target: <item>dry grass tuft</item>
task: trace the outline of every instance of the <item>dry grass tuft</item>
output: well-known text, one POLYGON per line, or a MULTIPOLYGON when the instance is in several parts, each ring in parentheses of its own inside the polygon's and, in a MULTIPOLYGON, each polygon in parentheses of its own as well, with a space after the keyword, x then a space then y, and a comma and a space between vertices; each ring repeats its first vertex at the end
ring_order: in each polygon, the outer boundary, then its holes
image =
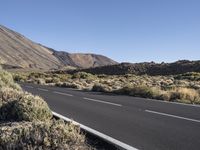
POLYGON ((199 95, 198 91, 195 90, 190 88, 176 88, 176 89, 171 91, 171 99, 175 99, 179 101, 180 102, 189 103, 196 104, 200 104, 200 93, 199 95))

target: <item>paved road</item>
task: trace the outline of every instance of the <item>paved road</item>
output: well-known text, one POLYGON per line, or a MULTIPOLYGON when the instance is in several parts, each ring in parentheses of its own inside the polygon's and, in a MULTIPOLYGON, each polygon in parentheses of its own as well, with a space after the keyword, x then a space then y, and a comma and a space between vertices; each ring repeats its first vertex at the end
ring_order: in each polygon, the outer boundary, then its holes
POLYGON ((22 84, 22 86, 25 90, 43 97, 49 105, 52 110, 69 118, 71 118, 78 122, 94 129, 141 150, 200 150, 200 107, 194 106, 175 104, 158 101, 126 96, 106 95, 106 94, 91 92, 85 92, 71 89, 45 86, 30 84, 22 84))

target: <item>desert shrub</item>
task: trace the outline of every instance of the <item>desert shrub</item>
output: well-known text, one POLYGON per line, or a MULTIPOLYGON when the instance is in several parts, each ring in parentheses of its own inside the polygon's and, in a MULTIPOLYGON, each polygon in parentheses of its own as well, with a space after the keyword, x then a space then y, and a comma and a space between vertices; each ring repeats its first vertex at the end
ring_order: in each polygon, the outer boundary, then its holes
POLYGON ((95 92, 109 92, 111 90, 110 87, 107 86, 102 84, 94 84, 91 90, 95 92))
POLYGON ((60 82, 60 78, 56 77, 53 77, 52 80, 53 83, 57 83, 60 82))
POLYGON ((100 74, 96 76, 99 78, 106 78, 108 76, 104 74, 100 74))
POLYGON ((187 72, 189 73, 180 74, 175 76, 174 78, 178 80, 187 80, 196 81, 200 81, 200 73, 196 72, 187 72))
POLYGON ((89 148, 85 143, 85 138, 81 133, 80 135, 80 131, 79 127, 75 126, 72 124, 67 124, 62 121, 58 121, 52 120, 54 121, 44 122, 23 122, 5 123, 0 125, 0 149, 10 150, 13 149, 31 150, 38 149, 50 149, 54 150, 58 149, 69 150, 82 150, 89 149, 89 148))
POLYGON ((49 120, 52 118, 52 114, 47 104, 43 99, 38 96, 34 96, 28 93, 26 93, 19 98, 10 99, 7 103, 3 103, 1 107, 0 108, 0 120, 5 121, 11 120, 18 121, 23 121, 21 120, 30 121, 38 121, 36 120, 43 121, 49 120))
POLYGON ((0 107, 4 104, 15 99, 20 99, 24 93, 25 92, 19 91, 17 90, 12 88, 4 87, 5 88, 0 88, 0 107))
POLYGON ((61 82, 65 82, 73 77, 71 76, 73 75, 67 74, 59 74, 59 78, 61 82))
POLYGON ((49 84, 47 83, 53 83, 53 78, 52 77, 48 77, 46 78, 45 79, 45 83, 49 84))
POLYGON ((152 88, 145 86, 137 86, 133 88, 130 90, 130 91, 129 95, 134 96, 140 96, 146 98, 154 98, 155 96, 155 94, 153 90, 152 89, 152 88))
POLYGON ((5 71, 1 71, 0 74, 0 149, 11 150, 17 149, 28 150, 42 149, 47 150, 51 149, 56 150, 56 149, 71 150, 81 150, 90 149, 85 142, 85 138, 80 132, 80 128, 71 124, 67 124, 61 121, 52 120, 52 114, 47 104, 43 99, 38 96, 34 96, 26 92, 22 91, 18 84, 15 84, 11 75, 5 71))
POLYGON ((5 87, 9 87, 19 90, 21 90, 21 88, 18 84, 14 83, 14 82, 13 78, 11 74, 5 71, 1 70, 0 71, 0 88, 5 87))
POLYGON ((49 76, 47 75, 49 74, 44 73, 40 72, 42 73, 38 72, 33 72, 29 74, 28 77, 29 78, 35 77, 36 78, 43 78, 43 79, 49 76))
POLYGON ((5 71, 1 70, 0 73, 0 80, 6 84, 9 84, 14 82, 13 79, 12 75, 9 73, 5 71))
POLYGON ((158 93, 154 95, 154 98, 160 100, 168 101, 172 101, 171 97, 171 93, 168 91, 159 90, 161 91, 157 92, 158 93))
POLYGON ((79 86, 75 83, 63 82, 65 83, 60 82, 55 84, 57 85, 56 86, 68 88, 72 88, 79 89, 79 86))
POLYGON ((132 86, 127 86, 115 91, 115 93, 119 94, 123 94, 133 96, 135 96, 147 98, 154 98, 158 96, 159 92, 160 91, 156 91, 158 90, 150 87, 144 86, 136 86, 130 87, 132 86))
POLYGON ((177 100, 181 102, 181 101, 185 103, 189 103, 196 104, 200 103, 200 96, 197 90, 192 89, 188 88, 176 88, 175 90, 171 91, 171 95, 170 99, 173 100, 177 100))
POLYGON ((14 81, 21 82, 25 82, 27 79, 27 75, 21 73, 21 74, 12 73, 12 74, 14 81))
POLYGON ((83 72, 76 72, 78 73, 74 73, 72 76, 72 79, 91 79, 95 77, 95 76, 89 73, 83 72))
POLYGON ((37 78, 36 80, 37 84, 43 85, 46 84, 45 79, 46 78, 37 78))

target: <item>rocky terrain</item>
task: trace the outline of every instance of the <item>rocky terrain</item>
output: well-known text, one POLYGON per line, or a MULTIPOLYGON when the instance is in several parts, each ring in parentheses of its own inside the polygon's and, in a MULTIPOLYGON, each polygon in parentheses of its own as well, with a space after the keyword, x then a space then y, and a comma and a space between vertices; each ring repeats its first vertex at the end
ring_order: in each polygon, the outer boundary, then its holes
POLYGON ((189 72, 200 72, 200 61, 193 61, 185 60, 181 60, 173 63, 156 63, 152 62, 136 63, 124 63, 112 65, 91 68, 78 70, 68 71, 68 73, 72 73, 81 71, 94 74, 98 74, 117 75, 123 75, 127 74, 144 75, 144 74, 151 75, 172 75, 181 74, 189 72))
POLYGON ((34 42, 30 40, 24 36, 16 32, 1 25, 0 26, 0 63, 4 65, 3 66, 4 68, 8 68, 35 69, 47 70, 54 69, 61 69, 66 66, 70 66, 84 68, 99 66, 116 64, 116 62, 104 56, 92 54, 72 54, 65 52, 59 52, 57 51, 42 45, 34 42))

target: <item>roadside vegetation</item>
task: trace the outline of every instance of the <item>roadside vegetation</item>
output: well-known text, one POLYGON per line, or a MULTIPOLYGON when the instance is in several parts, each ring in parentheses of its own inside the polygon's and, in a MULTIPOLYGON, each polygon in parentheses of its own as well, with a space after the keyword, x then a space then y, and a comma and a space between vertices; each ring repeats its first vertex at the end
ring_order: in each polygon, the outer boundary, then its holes
POLYGON ((53 73, 26 73, 14 74, 14 80, 22 82, 27 82, 39 84, 72 88, 91 91, 112 93, 140 97, 155 99, 167 101, 186 103, 193 104, 200 104, 200 73, 195 73, 195 72, 176 75, 162 76, 136 75, 132 74, 120 75, 94 75, 89 73, 83 72, 79 72, 71 74, 61 73, 53 73))
MULTIPOLYGON (((86 150, 91 149, 86 143, 84 135, 80 131, 80 127, 76 126, 71 123, 66 123, 61 120, 55 120, 46 102, 42 98, 23 91, 19 85, 15 83, 11 74, 7 72, 0 69, 0 149, 7 150, 19 149, 21 150, 50 149, 57 150, 55 149, 72 150, 86 150)), ((26 81, 27 76, 22 75, 23 81, 26 81)), ((15 80, 18 77, 20 76, 15 76, 15 80)), ((43 80, 45 76, 41 76, 43 80)), ((57 80, 52 80, 53 83, 57 80)), ((42 81, 37 83, 42 84, 42 81)))

